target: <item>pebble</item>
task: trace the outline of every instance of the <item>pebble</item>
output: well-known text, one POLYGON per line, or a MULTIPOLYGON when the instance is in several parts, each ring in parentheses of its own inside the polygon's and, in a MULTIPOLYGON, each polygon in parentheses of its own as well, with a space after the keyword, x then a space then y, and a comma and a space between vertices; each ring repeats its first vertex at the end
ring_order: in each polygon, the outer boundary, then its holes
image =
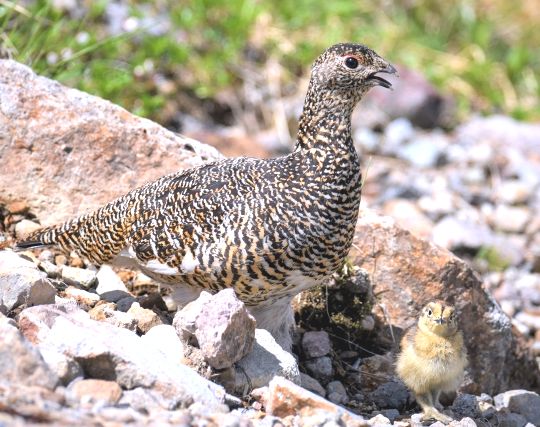
POLYGON ((307 374, 300 372, 300 383, 302 387, 306 389, 323 397, 327 396, 326 395, 326 391, 318 381, 314 378, 307 374))
POLYGON ((495 406, 497 409, 506 408, 510 411, 518 414, 524 417, 526 420, 534 425, 540 425, 540 395, 534 392, 525 390, 510 390, 495 396, 494 399, 495 406))
POLYGON ((20 239, 41 228, 42 228, 41 225, 33 221, 25 219, 24 219, 20 221, 15 225, 15 234, 18 239, 20 239))
POLYGON ((302 348, 307 359, 314 358, 328 355, 332 349, 330 338, 326 331, 309 331, 305 332, 302 338, 302 348))
POLYGON ((519 233, 524 230, 531 217, 530 211, 528 208, 519 206, 511 206, 500 204, 502 205, 497 205, 493 213, 489 219, 490 222, 495 229, 505 232, 512 233, 519 233))
POLYGON ((92 319, 105 322, 115 326, 127 329, 134 332, 137 330, 137 321, 131 314, 114 309, 116 308, 114 303, 102 303, 89 310, 88 313, 92 319))
POLYGON ((61 270, 61 275, 66 284, 87 289, 91 288, 96 282, 96 272, 92 270, 75 267, 68 266, 64 265, 61 270))
POLYGON ((131 306, 127 312, 127 314, 132 316, 135 320, 137 324, 137 330, 142 334, 146 334, 149 330, 155 326, 163 324, 162 320, 160 318, 154 311, 142 308, 136 301, 131 306))
POLYGON ((332 381, 327 384, 326 388, 327 394, 327 399, 336 404, 345 405, 349 402, 349 398, 347 394, 346 390, 343 384, 339 381, 332 381))
POLYGON ((333 379, 334 371, 331 358, 327 356, 315 358, 306 361, 305 364, 306 368, 311 376, 312 376, 324 384, 333 379))
POLYGON ((116 273, 110 266, 106 265, 102 265, 96 275, 97 282, 96 293, 102 296, 108 293, 115 293, 116 290, 121 292, 116 292, 124 297, 128 292, 127 288, 123 282, 116 273))
POLYGON ((94 293, 83 290, 73 286, 69 286, 64 290, 65 298, 74 300, 80 305, 86 307, 84 308, 89 309, 95 305, 100 299, 99 295, 94 293))
POLYGON ((67 388, 75 400, 83 404, 94 404, 98 402, 104 403, 108 405, 113 405, 118 402, 122 394, 122 389, 116 382, 97 379, 84 379, 73 383, 67 388))

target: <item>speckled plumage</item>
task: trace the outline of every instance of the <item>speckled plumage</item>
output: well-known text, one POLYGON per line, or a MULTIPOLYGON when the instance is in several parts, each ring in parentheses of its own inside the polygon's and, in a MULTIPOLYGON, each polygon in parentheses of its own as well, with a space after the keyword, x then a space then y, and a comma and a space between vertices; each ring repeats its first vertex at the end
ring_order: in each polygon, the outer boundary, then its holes
POLYGON ((449 423, 453 419, 440 412, 442 408, 439 402, 439 396, 441 392, 454 392, 463 380, 464 370, 467 364, 467 357, 462 334, 458 329, 457 316, 454 307, 439 301, 428 303, 423 309, 417 325, 409 330, 401 341, 401 352, 398 357, 396 370, 399 376, 411 390, 415 393, 417 401, 424 411, 423 419, 436 419, 442 422, 449 423))
POLYGON ((394 73, 396 69, 370 49, 358 44, 339 44, 327 49, 313 65, 311 79, 302 114, 295 149, 291 154, 275 159, 236 158, 211 163, 163 177, 131 192, 96 211, 60 225, 40 230, 18 243, 19 248, 56 244, 66 250, 74 250, 95 264, 120 263, 137 266, 144 272, 162 282, 185 290, 196 289, 190 300, 202 289, 215 291, 232 286, 248 307, 269 306, 278 301, 287 303, 298 292, 322 282, 340 267, 351 245, 360 201, 361 183, 360 163, 351 138, 351 113, 363 94, 373 86, 391 87, 389 82, 374 74, 378 72, 394 73))

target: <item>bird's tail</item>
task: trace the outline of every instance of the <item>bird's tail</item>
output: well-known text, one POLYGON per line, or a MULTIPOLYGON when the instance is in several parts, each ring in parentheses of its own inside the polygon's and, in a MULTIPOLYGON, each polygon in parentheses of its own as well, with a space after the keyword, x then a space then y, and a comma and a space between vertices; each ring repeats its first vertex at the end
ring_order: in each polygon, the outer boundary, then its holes
POLYGON ((126 241, 126 219, 120 210, 120 200, 117 200, 94 212, 57 225, 43 228, 33 232, 16 243, 15 249, 20 250, 50 246, 57 246, 67 252, 74 251, 98 266, 110 261, 124 248, 126 241))

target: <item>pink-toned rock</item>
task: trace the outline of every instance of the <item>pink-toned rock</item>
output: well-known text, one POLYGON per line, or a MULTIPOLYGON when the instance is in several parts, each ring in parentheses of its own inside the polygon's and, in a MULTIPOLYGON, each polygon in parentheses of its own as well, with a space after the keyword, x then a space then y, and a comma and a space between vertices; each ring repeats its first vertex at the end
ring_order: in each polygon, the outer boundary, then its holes
POLYGON ((362 211, 357 225, 355 237, 349 257, 354 263, 370 272, 375 294, 380 298, 378 306, 386 309, 377 313, 382 322, 393 324, 395 331, 408 327, 416 321, 419 310, 430 300, 442 299, 456 306, 460 313, 460 321, 469 355, 472 383, 467 385, 467 390, 474 393, 485 392, 491 394, 513 388, 537 389, 540 385, 540 373, 536 362, 518 335, 512 332, 510 320, 485 290, 477 275, 462 261, 448 251, 429 242, 415 237, 407 231, 398 227, 391 218, 379 216, 369 211, 362 211))
POLYGON ((0 117, 0 157, 3 163, 0 172, 0 201, 25 203, 46 224, 55 223, 94 209, 144 183, 169 173, 220 157, 215 149, 188 138, 179 136, 150 121, 135 116, 111 103, 34 74, 30 68, 11 60, 0 60, 0 102, 2 113, 0 117))
POLYGON ((324 425, 323 421, 319 424, 313 423, 315 419, 320 419, 326 422, 329 415, 336 421, 339 419, 338 425, 346 425, 352 427, 368 426, 369 424, 360 416, 354 414, 316 394, 309 391, 281 377, 276 377, 270 382, 268 390, 263 398, 267 413, 274 416, 283 417, 298 415, 303 419, 304 425, 324 425))
POLYGON ((148 309, 142 308, 138 303, 134 302, 131 306, 127 313, 127 314, 132 316, 135 320, 137 324, 137 329, 143 334, 147 333, 152 327, 163 324, 163 323, 159 316, 153 311, 148 309))
POLYGON ((118 402, 122 394, 122 390, 118 383, 111 381, 95 379, 85 379, 74 383, 70 388, 70 390, 74 398, 82 403, 92 404, 98 402, 103 402, 110 405, 113 405, 118 402))

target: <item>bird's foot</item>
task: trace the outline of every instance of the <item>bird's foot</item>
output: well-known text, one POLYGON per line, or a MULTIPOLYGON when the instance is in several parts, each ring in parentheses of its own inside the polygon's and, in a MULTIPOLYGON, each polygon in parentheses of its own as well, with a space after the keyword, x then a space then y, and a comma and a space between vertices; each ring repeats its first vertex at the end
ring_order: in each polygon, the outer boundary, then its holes
POLYGON ((449 416, 444 414, 438 410, 434 408, 429 408, 431 409, 425 410, 423 415, 422 418, 423 421, 433 419, 440 421, 443 423, 448 424, 454 419, 449 416))

